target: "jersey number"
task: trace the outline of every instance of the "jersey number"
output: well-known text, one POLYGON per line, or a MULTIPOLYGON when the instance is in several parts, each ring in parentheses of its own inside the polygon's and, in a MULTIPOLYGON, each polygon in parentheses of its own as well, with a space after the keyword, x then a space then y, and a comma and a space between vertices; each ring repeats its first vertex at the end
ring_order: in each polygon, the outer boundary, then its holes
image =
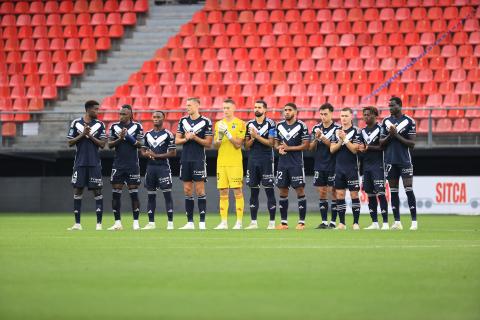
POLYGON ((112 169, 111 177, 111 181, 113 181, 113 178, 117 170, 118 169, 112 169))

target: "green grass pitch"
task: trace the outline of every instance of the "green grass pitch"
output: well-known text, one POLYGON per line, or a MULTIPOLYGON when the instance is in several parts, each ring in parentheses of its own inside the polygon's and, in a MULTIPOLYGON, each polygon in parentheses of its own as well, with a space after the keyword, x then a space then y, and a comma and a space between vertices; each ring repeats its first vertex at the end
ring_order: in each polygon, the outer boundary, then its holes
MULTIPOLYGON (((266 215, 259 218, 262 230, 222 231, 166 231, 164 215, 157 219, 157 231, 131 231, 131 221, 124 214, 124 232, 94 231, 94 215, 83 215, 83 232, 69 232, 65 229, 73 223, 73 216, 65 214, 0 214, 0 319, 313 319, 480 319, 480 216, 419 216, 419 231, 342 231, 312 229, 319 219, 318 213, 307 215, 307 230, 268 231, 263 229, 266 224, 266 215)), ((220 219, 212 213, 207 219, 207 227, 213 228, 220 219)), ((184 224, 185 216, 176 215, 176 228, 184 224)), ((110 226, 112 218, 107 215, 103 228, 110 226)), ((370 218, 364 214, 360 221, 366 226, 370 218)), ((409 228, 409 217, 403 217, 404 227, 409 228)), ((142 216, 142 226, 146 218, 142 216)))

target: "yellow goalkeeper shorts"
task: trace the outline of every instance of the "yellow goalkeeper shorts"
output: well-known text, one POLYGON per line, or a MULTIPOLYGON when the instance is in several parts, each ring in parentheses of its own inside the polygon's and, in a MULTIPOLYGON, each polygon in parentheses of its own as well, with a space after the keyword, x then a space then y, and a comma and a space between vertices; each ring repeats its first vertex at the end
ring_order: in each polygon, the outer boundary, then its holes
POLYGON ((234 188, 241 188, 243 185, 243 167, 235 167, 237 166, 231 167, 217 167, 217 189, 234 188))

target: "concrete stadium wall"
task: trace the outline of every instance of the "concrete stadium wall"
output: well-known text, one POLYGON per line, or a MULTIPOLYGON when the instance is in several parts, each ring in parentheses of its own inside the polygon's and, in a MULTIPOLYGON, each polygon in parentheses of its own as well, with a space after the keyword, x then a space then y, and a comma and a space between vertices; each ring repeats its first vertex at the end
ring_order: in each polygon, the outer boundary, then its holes
MULTIPOLYGON (((0 177, 0 184, 2 188, 0 195, 0 212, 72 212, 73 192, 69 177, 0 177)), ((216 177, 209 177, 207 184, 207 209, 209 213, 218 213, 218 204, 219 194, 216 188, 216 177)), ((178 177, 174 177, 173 193, 175 213, 184 213, 184 200, 182 183, 178 177)), ((306 176, 307 184, 306 190, 308 202, 308 210, 318 210, 318 196, 312 185, 312 176, 306 176)), ((104 205, 106 214, 111 213, 111 187, 108 177, 104 177, 104 205)), ((94 212, 94 202, 92 193, 85 190, 82 205, 82 212, 94 212)), ((125 215, 131 212, 128 192, 124 189, 122 197, 122 211, 125 215)), ((142 185, 139 190, 142 212, 146 212, 147 195, 146 190, 142 185)), ((157 212, 164 213, 164 202, 162 193, 158 191, 157 200, 157 212)), ((265 193, 262 189, 260 196, 260 212, 267 212, 265 193)), ((291 212, 296 212, 296 198, 294 190, 290 190, 290 202, 291 212)), ((245 211, 248 216, 248 203, 250 191, 245 187, 245 211)), ((229 212, 234 212, 234 208, 230 208, 229 212)), ((234 199, 231 193, 231 204, 234 199)), ((198 212, 197 205, 194 212, 198 212)))

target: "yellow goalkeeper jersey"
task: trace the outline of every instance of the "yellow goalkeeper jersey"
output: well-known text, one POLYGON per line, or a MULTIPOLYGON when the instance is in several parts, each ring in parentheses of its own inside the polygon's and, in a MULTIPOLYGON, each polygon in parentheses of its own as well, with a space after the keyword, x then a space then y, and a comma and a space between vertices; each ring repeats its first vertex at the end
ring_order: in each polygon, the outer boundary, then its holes
MULTIPOLYGON (((236 149, 232 143, 228 139, 225 135, 218 150, 217 166, 224 166, 228 167, 237 166, 243 167, 242 158, 242 149, 240 148, 236 149)), ((218 126, 221 121, 227 124, 228 130, 232 135, 233 137, 238 138, 244 139, 246 131, 246 126, 245 122, 235 117, 231 122, 227 122, 225 119, 218 121, 215 125, 215 140, 219 139, 218 138, 219 132, 218 126)))

